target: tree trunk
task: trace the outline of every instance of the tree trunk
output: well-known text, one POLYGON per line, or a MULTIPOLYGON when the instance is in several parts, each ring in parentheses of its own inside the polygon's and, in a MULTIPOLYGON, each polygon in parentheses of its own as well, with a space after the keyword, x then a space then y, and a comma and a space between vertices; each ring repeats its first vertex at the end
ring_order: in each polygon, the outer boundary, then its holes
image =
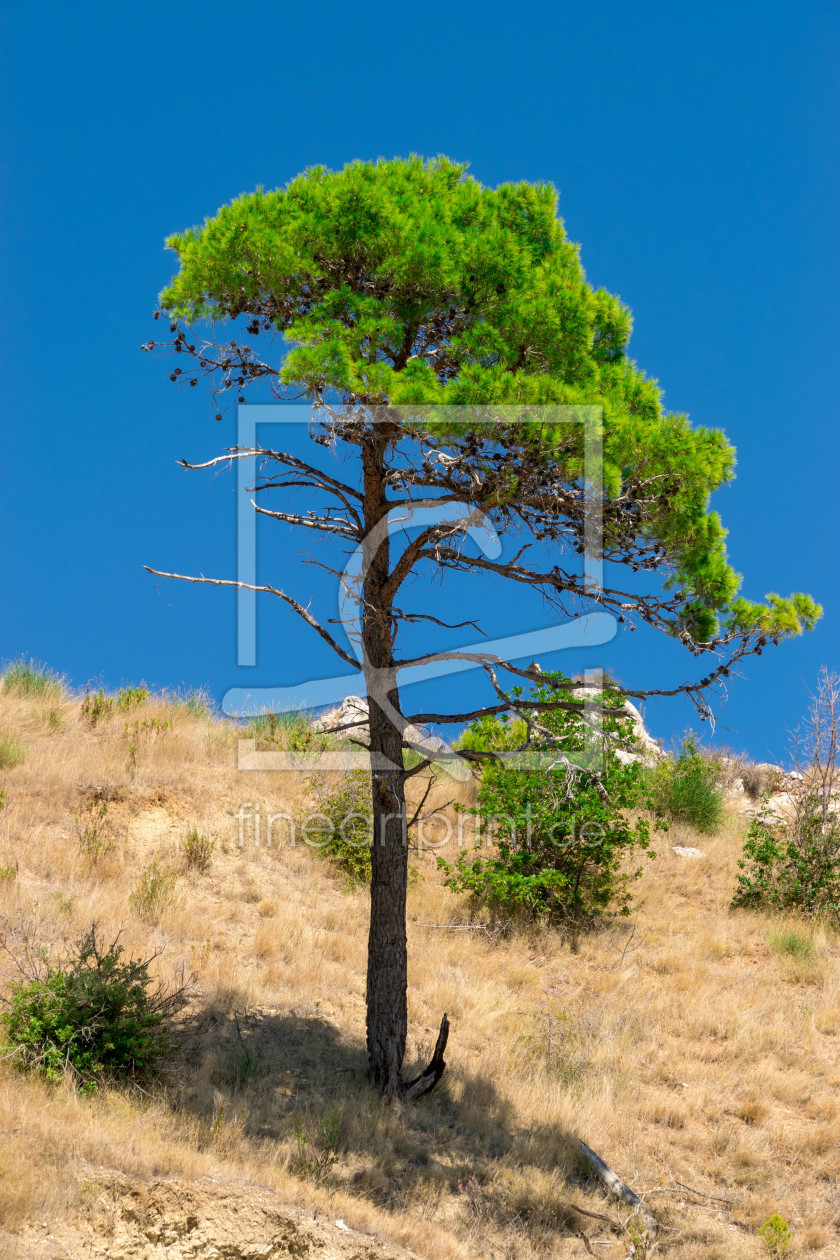
POLYGON ((385 426, 375 424, 363 452, 365 529, 362 634, 369 709, 373 824, 371 898, 367 980, 367 1048, 370 1081, 385 1097, 398 1098, 403 1094, 402 1066, 407 1037, 407 969, 406 900, 408 859, 401 734, 385 707, 399 714, 399 698, 393 662, 393 622, 385 588, 389 576, 390 550, 383 524, 388 510, 384 464, 385 426))
MULTIPOLYGON (((407 951, 406 928, 407 850, 404 784, 401 773, 373 771, 372 777, 374 834, 372 850, 371 897, 367 982, 367 1051, 371 1083, 384 1095, 394 1098, 403 1094, 402 1066, 407 1036, 407 951)), ((401 736, 372 701, 370 705, 371 750, 401 767, 402 761, 401 736)))

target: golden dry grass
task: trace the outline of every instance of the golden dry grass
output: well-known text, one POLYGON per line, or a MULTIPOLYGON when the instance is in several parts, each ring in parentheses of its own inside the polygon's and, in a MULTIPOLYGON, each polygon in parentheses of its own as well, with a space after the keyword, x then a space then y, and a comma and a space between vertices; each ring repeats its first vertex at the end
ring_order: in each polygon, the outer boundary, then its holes
MULTIPOLYGON (((9 799, 0 814, 0 867, 17 868, 17 878, 0 880, 0 917, 40 938, 80 935, 94 920, 136 955, 162 950, 152 969, 171 980, 184 968, 196 977, 184 1023, 182 1057, 154 1095, 109 1089, 91 1100, 0 1068, 0 1213, 9 1246, 26 1222, 73 1217, 95 1172, 105 1167, 137 1177, 210 1175, 274 1187, 288 1198, 379 1231, 428 1258, 577 1256, 588 1254, 575 1231, 582 1225, 599 1257, 625 1257, 628 1243, 606 1224, 576 1215, 569 1203, 617 1217, 578 1160, 576 1139, 586 1140, 650 1204, 663 1226, 657 1254, 679 1260, 734 1260, 765 1255, 758 1228, 775 1211, 789 1221, 793 1255, 840 1256, 839 941, 824 929, 810 933, 814 949, 804 957, 772 947, 774 925, 767 917, 729 910, 743 823, 733 817, 714 839, 674 828, 638 885, 634 918, 580 939, 575 954, 555 933, 531 930, 498 937, 470 920, 466 903, 441 886, 432 854, 413 857, 419 873, 410 890, 410 1068, 427 1056, 444 1009, 452 1021, 447 1073, 436 1093, 405 1113, 382 1105, 364 1086, 364 980, 367 920, 366 895, 350 890, 307 845, 255 846, 251 823, 240 847, 236 814, 242 802, 257 802, 263 815, 299 810, 306 785, 295 777, 237 771, 234 728, 157 699, 130 714, 173 725, 145 736, 131 757, 124 716, 112 715, 91 728, 74 697, 30 699, 0 693, 0 733, 24 747, 24 759, 0 772, 9 799), (339 1159, 324 1177, 309 1175, 300 1151, 317 1152, 337 1107, 339 1159), (189 872, 178 847, 192 826, 217 841, 207 873, 189 872), (73 811, 82 821, 107 803, 107 845, 96 860, 83 852, 73 811), (152 862, 178 875, 169 896, 149 910, 136 895, 152 862), (695 844, 707 858, 678 859, 670 844, 695 844)), ((440 780, 433 789, 439 802, 471 790, 440 780)))

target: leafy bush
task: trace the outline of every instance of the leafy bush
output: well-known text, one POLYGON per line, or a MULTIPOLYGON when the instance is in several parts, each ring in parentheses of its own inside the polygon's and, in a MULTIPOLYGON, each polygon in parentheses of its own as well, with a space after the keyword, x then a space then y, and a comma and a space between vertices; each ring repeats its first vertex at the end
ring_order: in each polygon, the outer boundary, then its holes
POLYGON ((693 734, 689 733, 684 738, 679 752, 675 759, 663 760, 653 773, 653 795, 656 806, 664 815, 675 821, 685 823, 706 834, 712 834, 718 830, 722 819, 724 794, 721 782, 720 765, 702 752, 693 734))
POLYGON ((770 1257, 783 1257, 787 1255, 791 1244, 791 1231, 786 1221, 778 1214, 774 1214, 763 1223, 759 1231, 760 1236, 770 1257))
POLYGON ((800 801, 796 819, 787 827, 764 812, 751 821, 738 865, 741 870, 732 900, 733 907, 795 910, 811 915, 823 915, 835 919, 840 918, 840 826, 835 814, 824 819, 818 794, 805 791, 800 801))
POLYGON ((808 717, 793 733, 792 754, 799 776, 791 789, 791 807, 786 824, 763 810, 750 825, 739 865, 741 870, 732 902, 733 906, 778 908, 840 920, 840 819, 838 815, 837 764, 840 739, 840 676, 822 667, 816 691, 812 693, 808 717))
POLYGON ((0 736, 0 769, 11 769, 22 761, 25 756, 25 749, 17 740, 10 736, 0 736))
POLYGON ((199 833, 197 827, 193 827, 181 844, 180 849, 185 864, 188 868, 203 873, 209 866, 215 846, 215 841, 199 833))
POLYGON ((77 943, 73 952, 60 966, 49 966, 41 977, 12 984, 8 1010, 0 1014, 4 1051, 12 1056, 18 1068, 36 1071, 55 1082, 67 1072, 74 1074, 89 1092, 103 1076, 148 1075, 171 1049, 171 1036, 166 1020, 178 997, 152 988, 148 968, 153 959, 125 961, 117 937, 106 950, 98 944, 95 925, 77 943))
POLYGON ((132 707, 144 704, 149 700, 149 691, 145 686, 121 688, 115 700, 115 706, 118 711, 123 712, 128 712, 132 707))
POLYGON ((0 789, 0 809, 4 808, 7 802, 7 789, 0 789))
MULTIPOLYGON (((498 915, 523 913, 531 918, 577 925, 592 921, 612 908, 626 915, 630 898, 629 883, 642 873, 620 869, 635 849, 650 851, 650 824, 645 818, 630 819, 627 811, 649 804, 640 763, 622 764, 605 738, 632 745, 632 721, 618 716, 624 701, 613 693, 604 693, 598 733, 593 734, 574 713, 562 710, 538 710, 537 719, 546 736, 533 737, 529 751, 516 758, 486 763, 478 796, 478 808, 468 811, 479 818, 479 844, 496 842, 495 854, 484 859, 462 852, 454 865, 438 857, 438 865, 446 874, 446 884, 455 891, 468 892, 498 915)), ((528 732, 524 720, 484 718, 470 726, 459 742, 460 747, 503 754, 521 746, 528 732)), ((571 681, 556 673, 532 689, 532 698, 538 701, 562 699, 562 688, 571 681)))
POLYGON ((102 718, 111 714, 114 706, 114 699, 105 695, 104 691, 101 687, 97 692, 89 692, 82 703, 81 709, 83 716, 87 718, 91 726, 95 726, 102 718))
POLYGON ((63 678, 31 659, 27 660, 21 659, 10 664, 3 673, 2 682, 2 690, 6 693, 10 693, 37 698, 56 697, 64 690, 64 682, 63 678))
POLYGON ((370 774, 366 769, 352 770, 345 776, 339 788, 331 792, 326 791, 323 779, 316 777, 309 780, 308 787, 318 798, 318 813, 306 821, 304 834, 307 843, 318 849, 319 853, 329 860, 355 884, 370 882, 373 826, 370 774))
POLYGON ((0 866, 0 882, 5 881, 10 881, 16 879, 17 875, 17 869, 12 866, 0 866))
POLYGON ((177 873, 169 867, 163 866, 157 861, 153 861, 141 871, 135 891, 130 895, 130 901, 139 917, 148 923, 157 923, 168 906, 173 901, 177 878, 177 873))

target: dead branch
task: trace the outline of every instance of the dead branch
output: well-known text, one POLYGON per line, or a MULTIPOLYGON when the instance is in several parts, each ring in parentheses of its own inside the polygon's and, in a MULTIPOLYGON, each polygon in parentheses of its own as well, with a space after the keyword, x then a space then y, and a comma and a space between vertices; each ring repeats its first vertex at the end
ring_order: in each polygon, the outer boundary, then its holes
POLYGON ((444 1014, 441 1021, 439 1033, 432 1057, 426 1068, 413 1080, 405 1086, 405 1098, 409 1101, 414 1101, 428 1093, 433 1089, 443 1075, 446 1065, 443 1057, 447 1044, 449 1032, 449 1025, 448 1016, 444 1014))
POLYGON ((154 575, 169 579, 188 581, 192 583, 235 587, 233 588, 273 594, 285 602, 320 635, 344 662, 354 668, 358 668, 358 661, 345 652, 324 627, 313 617, 311 613, 290 596, 276 588, 268 585, 254 585, 231 579, 215 579, 199 576, 182 575, 155 570, 149 566, 143 565, 144 569, 154 575))
POLYGON ((580 1148, 585 1160, 609 1193, 635 1210, 643 1224, 649 1240, 654 1240, 658 1231, 657 1221, 636 1193, 623 1182, 593 1150, 581 1141, 580 1148))

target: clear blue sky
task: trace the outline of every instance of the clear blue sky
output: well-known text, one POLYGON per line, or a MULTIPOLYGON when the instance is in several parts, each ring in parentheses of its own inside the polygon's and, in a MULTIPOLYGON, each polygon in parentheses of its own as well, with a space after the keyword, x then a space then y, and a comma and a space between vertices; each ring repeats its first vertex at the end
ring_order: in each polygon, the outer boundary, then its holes
MULTIPOLYGON (((233 439, 233 423, 215 424, 206 393, 170 386, 165 363, 138 349, 156 331, 150 316, 175 260, 162 249, 165 235, 202 220, 238 192, 282 184, 309 164, 442 152, 467 161, 480 181, 550 180, 559 188, 561 212, 592 282, 621 295, 635 313, 632 355, 664 387, 667 405, 726 431, 739 450, 738 481, 716 496, 747 596, 806 589, 826 606, 818 631, 752 662, 732 687, 719 736, 763 759, 780 756, 820 663, 839 666, 840 587, 837 570, 838 134, 839 10, 834 2, 790 3, 503 6, 493 2, 417 6, 251 3, 41 4, 8 6, 2 32, 2 321, 3 373, 1 658, 33 654, 84 687, 85 682, 208 685, 217 697, 233 686, 292 683, 334 668, 292 616, 272 612, 261 623, 257 669, 236 668, 233 599, 227 592, 171 584, 160 592, 141 564, 228 576, 234 572, 234 496, 229 482, 177 469, 176 457, 207 458, 233 439)), ((628 683, 654 685, 691 671, 653 644, 624 638, 602 655, 628 683)), ((314 574, 292 552, 267 544, 261 577, 306 593, 314 574)), ((669 739, 691 721, 691 710, 680 700, 648 709, 653 732, 669 739)), ((479 699, 477 680, 464 678, 433 694, 479 699)))

